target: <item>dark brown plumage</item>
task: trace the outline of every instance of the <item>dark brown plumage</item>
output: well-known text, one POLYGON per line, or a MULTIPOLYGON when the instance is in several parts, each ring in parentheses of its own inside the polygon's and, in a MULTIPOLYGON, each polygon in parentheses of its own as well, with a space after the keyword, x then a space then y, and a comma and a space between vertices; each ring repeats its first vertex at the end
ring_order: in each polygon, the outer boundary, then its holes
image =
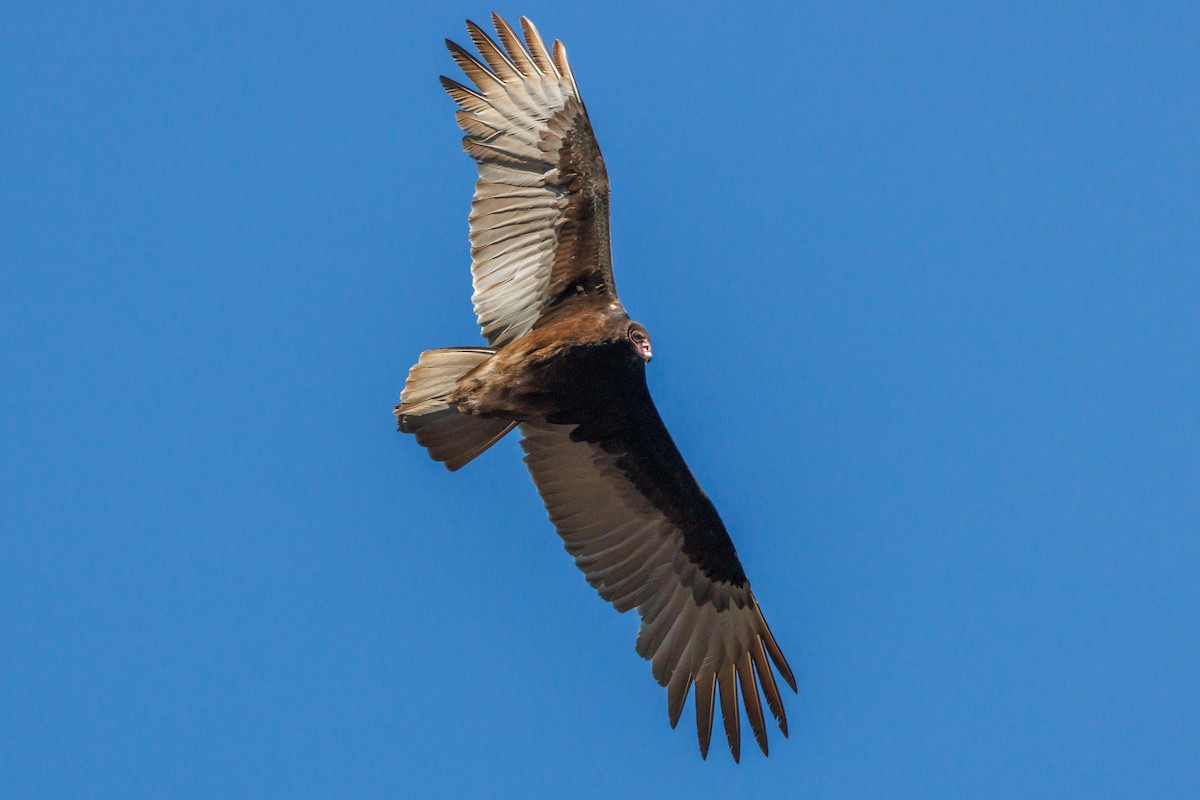
POLYGON ((532 24, 522 17, 525 44, 503 19, 492 15, 502 46, 469 21, 468 29, 483 62, 450 41, 447 47, 475 88, 442 77, 443 86, 460 107, 456 118, 466 134, 464 146, 480 170, 470 218, 474 306, 488 346, 425 351, 410 372, 395 413, 401 427, 453 471, 460 468, 519 425, 525 460, 556 529, 590 584, 621 612, 636 608, 642 620, 636 651, 651 662, 653 675, 668 691, 668 715, 674 728, 693 684, 701 753, 707 755, 715 707, 719 706, 734 760, 740 758, 739 690, 754 737, 765 755, 768 748, 760 691, 786 737, 787 723, 771 664, 795 691, 795 680, 762 615, 731 540, 712 503, 698 485, 668 433, 648 391, 644 372, 652 352, 646 329, 631 320, 617 297, 612 275, 608 181, 604 162, 562 44, 548 49, 532 24))

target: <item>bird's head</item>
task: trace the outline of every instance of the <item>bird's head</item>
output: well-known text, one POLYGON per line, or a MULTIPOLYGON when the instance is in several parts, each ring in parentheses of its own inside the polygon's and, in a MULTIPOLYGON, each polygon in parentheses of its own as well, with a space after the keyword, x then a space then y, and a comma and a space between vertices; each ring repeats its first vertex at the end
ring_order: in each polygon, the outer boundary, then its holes
POLYGON ((627 331, 627 336, 638 355, 642 358, 644 362, 649 363, 652 358, 652 349, 649 335, 645 328, 639 323, 632 322, 627 331))

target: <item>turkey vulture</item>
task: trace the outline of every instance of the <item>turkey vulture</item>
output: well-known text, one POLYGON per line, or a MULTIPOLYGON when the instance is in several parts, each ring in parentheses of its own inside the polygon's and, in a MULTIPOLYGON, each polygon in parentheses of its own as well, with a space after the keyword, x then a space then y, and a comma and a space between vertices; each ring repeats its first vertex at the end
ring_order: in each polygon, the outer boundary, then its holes
POLYGON ((770 663, 795 692, 795 679, 764 618, 723 522, 683 461, 649 395, 644 372, 653 352, 647 330, 629 318, 614 288, 609 231, 609 186, 604 162, 562 43, 548 48, 530 21, 521 18, 525 44, 501 17, 492 16, 502 46, 472 22, 466 24, 483 62, 452 41, 446 46, 474 87, 441 77, 442 85, 460 107, 456 119, 466 134, 462 145, 478 164, 478 179, 469 219, 475 313, 489 346, 426 350, 411 369, 395 412, 401 432, 412 433, 434 459, 456 471, 519 425, 527 465, 554 526, 590 584, 620 612, 636 608, 642 620, 635 647, 667 690, 669 721, 675 727, 693 684, 700 751, 706 758, 717 697, 734 761, 740 758, 739 688, 753 734, 765 755, 768 749, 760 691, 786 737, 786 716, 770 663))

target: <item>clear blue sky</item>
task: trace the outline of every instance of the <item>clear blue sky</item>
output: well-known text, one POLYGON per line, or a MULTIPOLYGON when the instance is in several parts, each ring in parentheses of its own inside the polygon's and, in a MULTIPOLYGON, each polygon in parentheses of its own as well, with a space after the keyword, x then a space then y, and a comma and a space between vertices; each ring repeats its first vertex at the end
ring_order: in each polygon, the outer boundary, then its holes
POLYGON ((801 686, 789 703, 792 737, 734 767, 722 743, 701 763, 690 718, 671 732, 663 693, 633 649, 637 618, 615 613, 586 586, 547 521, 512 439, 451 475, 395 430, 391 412, 407 369, 422 348, 480 342, 470 309, 466 218, 473 174, 437 76, 455 70, 441 43, 493 9, 450 3, 344 4, 333 10, 272 4, 6 5, 0 32, 0 797, 457 797, 1184 798, 1200 792, 1200 19, 1196 4, 897 4, 532 3, 496 9, 566 41, 612 174, 616 276, 624 302, 655 338, 650 386, 681 449, 720 510, 801 686))

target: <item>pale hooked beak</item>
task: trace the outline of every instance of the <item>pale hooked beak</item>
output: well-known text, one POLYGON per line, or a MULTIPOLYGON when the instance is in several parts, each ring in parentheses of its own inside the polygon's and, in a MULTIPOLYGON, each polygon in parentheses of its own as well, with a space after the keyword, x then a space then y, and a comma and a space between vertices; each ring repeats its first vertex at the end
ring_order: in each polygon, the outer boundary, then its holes
POLYGON ((652 352, 650 344, 648 342, 638 348, 645 363, 649 363, 652 359, 652 352))

